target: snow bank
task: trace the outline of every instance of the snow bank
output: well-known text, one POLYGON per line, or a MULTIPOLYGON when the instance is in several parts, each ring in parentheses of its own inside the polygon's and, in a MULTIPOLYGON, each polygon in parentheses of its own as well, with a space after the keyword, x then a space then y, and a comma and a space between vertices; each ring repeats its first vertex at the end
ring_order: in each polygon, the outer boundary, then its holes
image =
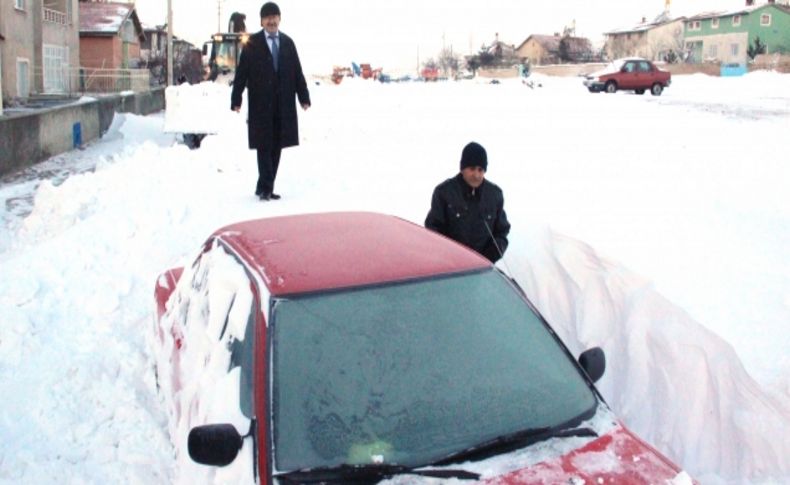
POLYGON ((151 328, 153 283, 160 271, 184 263, 212 231, 231 222, 263 216, 331 210, 370 210, 392 213, 421 224, 434 186, 457 171, 461 147, 472 139, 484 144, 489 154, 489 177, 503 187, 514 232, 502 267, 512 273, 575 353, 593 345, 605 348, 609 367, 599 387, 619 418, 703 483, 780 483, 790 481, 790 364, 786 326, 790 313, 790 198, 784 186, 790 175, 780 150, 790 116, 787 76, 768 73, 736 80, 678 75, 662 97, 588 94, 578 79, 545 78, 539 90, 519 84, 481 85, 473 83, 350 83, 310 86, 314 107, 300 115, 302 146, 285 151, 277 183, 283 200, 264 204, 253 197, 256 173, 254 152, 247 150, 245 115, 229 112, 227 87, 216 91, 221 129, 193 152, 163 133, 163 116, 124 116, 102 141, 47 163, 92 167, 50 182, 16 181, 0 186, 3 228, 0 239, 0 433, 0 482, 170 483, 175 479, 173 449, 167 434, 165 409, 155 392, 151 351, 144 341, 151 328), (759 142, 751 142, 748 133, 761 133, 759 142))

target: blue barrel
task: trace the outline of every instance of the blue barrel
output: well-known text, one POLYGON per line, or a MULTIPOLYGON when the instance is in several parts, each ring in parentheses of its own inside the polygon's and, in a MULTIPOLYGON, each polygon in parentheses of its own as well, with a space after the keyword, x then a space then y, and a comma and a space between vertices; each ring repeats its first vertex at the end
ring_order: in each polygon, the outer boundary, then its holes
POLYGON ((73 148, 78 148, 82 146, 82 140, 81 123, 77 122, 73 124, 72 134, 73 144, 73 148))

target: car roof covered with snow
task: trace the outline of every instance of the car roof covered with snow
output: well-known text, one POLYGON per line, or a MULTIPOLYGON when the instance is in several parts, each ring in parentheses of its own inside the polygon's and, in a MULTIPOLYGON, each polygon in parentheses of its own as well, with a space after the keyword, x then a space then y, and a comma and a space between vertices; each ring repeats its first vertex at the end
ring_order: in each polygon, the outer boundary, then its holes
POLYGON ((490 262, 475 252, 436 233, 397 217, 367 212, 334 212, 276 217, 239 222, 219 229, 213 235, 238 253, 251 269, 257 272, 273 296, 297 294, 394 282, 484 269, 493 266, 490 262))

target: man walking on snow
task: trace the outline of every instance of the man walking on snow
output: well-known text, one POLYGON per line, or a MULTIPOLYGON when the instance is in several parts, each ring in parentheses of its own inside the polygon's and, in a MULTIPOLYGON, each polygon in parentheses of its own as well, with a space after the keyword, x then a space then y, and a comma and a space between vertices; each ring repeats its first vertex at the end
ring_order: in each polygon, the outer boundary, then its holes
POLYGON ((272 2, 265 2, 260 11, 262 30, 251 36, 242 51, 234 79, 231 100, 231 110, 240 111, 244 88, 248 89, 248 148, 257 150, 258 176, 255 193, 261 200, 277 200, 281 197, 273 191, 282 148, 298 145, 298 123, 295 96, 304 110, 310 108, 310 96, 294 42, 290 37, 278 30, 281 18, 279 6, 272 2))
POLYGON ((488 164, 486 151, 479 143, 471 142, 464 147, 460 163, 460 173, 438 185, 433 192, 431 207, 425 221, 425 227, 440 233, 476 251, 494 263, 502 257, 507 247, 510 225, 503 207, 504 201, 502 190, 495 184, 485 179, 485 174, 488 164))

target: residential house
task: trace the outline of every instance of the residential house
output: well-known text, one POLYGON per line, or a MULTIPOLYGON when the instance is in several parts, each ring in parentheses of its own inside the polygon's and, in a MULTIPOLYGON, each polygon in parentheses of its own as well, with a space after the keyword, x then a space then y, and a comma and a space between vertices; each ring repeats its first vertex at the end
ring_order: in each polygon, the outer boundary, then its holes
POLYGON ((748 49, 756 45, 758 39, 766 48, 766 54, 780 53, 790 53, 790 7, 786 2, 777 4, 773 1, 760 5, 755 5, 753 0, 746 0, 744 7, 730 11, 702 13, 688 18, 685 23, 685 43, 689 62, 697 62, 713 61, 725 64, 746 64, 748 60, 748 49))
POLYGON ((604 32, 605 39, 604 52, 609 60, 626 57, 640 57, 656 61, 673 61, 682 57, 684 50, 683 29, 685 17, 671 18, 667 9, 650 23, 643 17, 641 22, 635 26, 604 32))
POLYGON ((25 100, 32 95, 68 93, 75 79, 74 69, 79 65, 79 44, 77 10, 77 0, 1 0, 0 5, 0 32, 3 38, 0 42, 0 75, 2 79, 0 83, 3 101, 10 104, 25 100))
POLYGON ((515 57, 515 46, 499 40, 499 34, 496 32, 494 43, 484 47, 484 50, 495 58, 507 61, 515 57))
MULTIPOLYGON (((150 84, 154 86, 167 84, 167 31, 165 25, 156 27, 144 27, 145 39, 142 43, 140 53, 141 63, 140 67, 148 69, 150 73, 150 84)), ((173 40, 174 70, 174 81, 185 80, 191 83, 197 83, 204 80, 202 51, 189 42, 174 36, 173 40)))
POLYGON ((141 45, 145 39, 145 35, 134 5, 130 3, 98 2, 80 1, 79 6, 80 26, 79 30, 80 44, 80 65, 85 68, 123 69, 134 68, 140 66, 141 45))
POLYGON ((150 83, 152 86, 163 85, 167 83, 167 77, 166 73, 167 69, 167 31, 165 26, 160 26, 152 27, 144 26, 144 30, 145 38, 141 44, 140 49, 140 53, 141 67, 149 69, 150 75, 150 83))
POLYGON ((515 50, 515 45, 506 43, 499 40, 499 34, 497 33, 494 41, 490 44, 483 44, 480 50, 477 54, 469 55, 464 57, 466 68, 478 75, 482 75, 490 77, 513 77, 518 75, 519 71, 519 66, 522 60, 516 56, 515 50), (485 72, 479 70, 484 68, 485 72))
POLYGON ((552 35, 541 35, 533 34, 526 38, 516 49, 516 56, 523 59, 527 58, 531 65, 538 65, 555 64, 567 62, 586 62, 593 59, 594 54, 591 42, 587 38, 577 37, 556 33, 552 35))
POLYGON ((144 38, 140 46, 140 58, 145 63, 149 63, 153 60, 166 58, 167 50, 167 31, 165 26, 160 26, 152 27, 144 26, 143 30, 144 34, 144 38))

